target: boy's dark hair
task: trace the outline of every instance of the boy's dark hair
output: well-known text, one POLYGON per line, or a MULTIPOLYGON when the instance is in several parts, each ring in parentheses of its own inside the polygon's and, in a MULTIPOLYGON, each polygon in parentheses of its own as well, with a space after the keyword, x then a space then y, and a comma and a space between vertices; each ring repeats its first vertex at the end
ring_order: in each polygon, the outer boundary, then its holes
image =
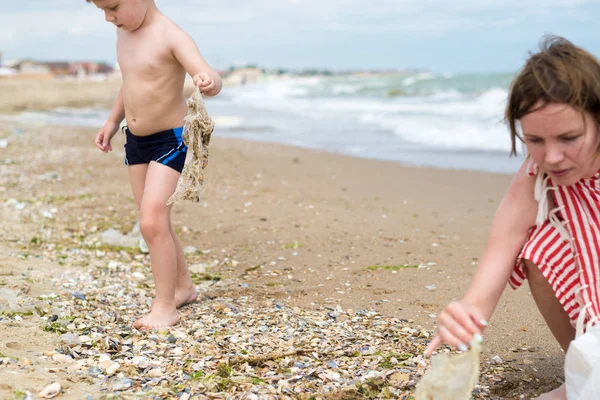
POLYGON ((566 104, 583 113, 588 111, 599 125, 600 123, 600 62, 590 53, 559 36, 547 35, 542 38, 539 53, 531 54, 525 65, 512 83, 509 94, 505 115, 505 120, 510 128, 512 147, 512 154, 516 155, 516 139, 523 141, 516 128, 516 122, 529 113, 535 111, 534 107, 538 102, 566 104))

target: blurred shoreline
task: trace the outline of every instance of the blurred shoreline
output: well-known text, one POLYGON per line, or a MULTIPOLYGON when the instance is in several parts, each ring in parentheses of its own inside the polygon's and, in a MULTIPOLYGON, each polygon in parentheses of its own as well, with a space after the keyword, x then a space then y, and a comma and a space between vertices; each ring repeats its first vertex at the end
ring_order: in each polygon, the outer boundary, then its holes
MULTIPOLYGON (((312 75, 308 76, 267 74, 255 69, 240 69, 224 78, 224 90, 218 97, 207 99, 207 107, 216 122, 215 136, 262 142, 283 144, 363 158, 393 161, 407 165, 506 173, 514 173, 522 161, 519 157, 510 157, 508 134, 500 119, 509 76, 437 76, 426 73, 411 75, 384 73, 377 75, 312 75)), ((28 80, 0 79, 0 92, 8 94, 0 99, 0 119, 32 123, 97 128, 103 125, 113 105, 121 83, 120 79, 94 76, 82 79, 28 80)), ((189 96, 194 88, 189 78, 186 82, 184 96, 189 96)))

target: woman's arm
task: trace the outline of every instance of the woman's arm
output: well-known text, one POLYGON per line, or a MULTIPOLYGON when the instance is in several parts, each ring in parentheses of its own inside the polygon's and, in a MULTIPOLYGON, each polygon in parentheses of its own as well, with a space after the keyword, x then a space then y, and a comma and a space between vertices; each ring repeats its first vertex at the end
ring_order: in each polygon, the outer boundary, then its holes
POLYGON ((535 179, 526 175, 526 163, 520 169, 511 183, 507 194, 499 205, 494 218, 485 250, 465 295, 462 300, 448 304, 442 313, 438 317, 438 334, 430 344, 426 352, 427 356, 442 343, 447 343, 462 350, 474 339, 481 341, 481 334, 493 312, 508 281, 512 272, 519 253, 525 243, 529 229, 535 225, 538 204, 534 197, 534 189, 535 179))

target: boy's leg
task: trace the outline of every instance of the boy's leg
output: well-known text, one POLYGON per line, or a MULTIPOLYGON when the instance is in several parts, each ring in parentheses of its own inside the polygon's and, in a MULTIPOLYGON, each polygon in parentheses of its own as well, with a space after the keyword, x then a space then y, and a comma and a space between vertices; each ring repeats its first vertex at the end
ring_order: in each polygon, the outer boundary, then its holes
MULTIPOLYGON (((169 226, 175 243, 177 255, 177 277, 178 277, 175 294, 175 300, 177 308, 193 302, 197 299, 197 291, 190 278, 190 275, 184 255, 182 246, 178 238, 171 225, 169 226)), ((146 176, 148 168, 148 164, 137 164, 128 167, 131 186, 134 198, 139 209, 140 209, 144 191, 146 176)))
POLYGON ((194 302, 197 298, 197 291, 192 281, 181 243, 172 226, 170 226, 171 234, 175 244, 177 257, 177 280, 175 296, 175 300, 177 307, 181 307, 187 304, 194 302))
POLYGON ((150 313, 133 324, 135 328, 148 328, 175 325, 178 321, 178 314, 176 310, 175 293, 178 277, 177 272, 177 248, 171 232, 170 213, 171 207, 166 205, 168 198, 174 193, 180 173, 171 168, 155 162, 151 162, 148 167, 140 208, 140 229, 149 249, 152 269, 156 290, 156 297, 150 313))
MULTIPOLYGON (((570 323, 570 318, 558 300, 554 291, 550 284, 543 275, 538 266, 534 264, 529 260, 525 260, 525 269, 531 292, 540 311, 552 333, 563 349, 566 353, 571 342, 575 337, 575 330, 570 323)), ((564 384, 558 388, 537 398, 536 400, 566 400, 566 388, 564 384)))
POLYGON ((136 202, 139 211, 143 195, 146 177, 148 166, 148 164, 137 164, 128 166, 129 177, 134 199, 136 202))

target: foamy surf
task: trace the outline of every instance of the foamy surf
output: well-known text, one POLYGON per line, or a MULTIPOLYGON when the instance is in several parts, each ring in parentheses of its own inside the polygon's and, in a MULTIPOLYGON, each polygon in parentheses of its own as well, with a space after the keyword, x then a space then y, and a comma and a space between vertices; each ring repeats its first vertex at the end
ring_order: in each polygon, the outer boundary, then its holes
MULTIPOLYGON (((414 75, 346 76, 270 79, 257 84, 225 88, 221 95, 207 101, 207 108, 216 122, 215 136, 221 136, 280 143, 369 158, 397 161, 407 164, 501 172, 514 172, 522 161, 517 158, 509 159, 510 139, 502 119, 511 75, 438 75, 423 73, 414 75)), ((109 110, 63 108, 47 112, 30 112, 2 118, 24 120, 36 123, 101 127, 108 115, 109 110)))

